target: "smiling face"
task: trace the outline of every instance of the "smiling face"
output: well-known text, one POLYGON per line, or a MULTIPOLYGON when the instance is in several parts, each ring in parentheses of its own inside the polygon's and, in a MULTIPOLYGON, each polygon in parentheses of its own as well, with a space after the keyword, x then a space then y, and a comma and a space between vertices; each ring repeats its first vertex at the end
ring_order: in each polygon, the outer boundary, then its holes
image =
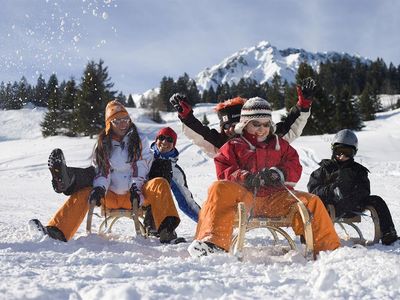
POLYGON ((173 150, 174 146, 174 141, 172 137, 168 136, 161 135, 159 136, 158 136, 156 141, 156 145, 158 149, 161 153, 165 153, 170 151, 173 150))
POLYGON ((119 137, 124 137, 128 130, 131 122, 129 115, 124 117, 116 118, 111 121, 111 127, 114 134, 119 137))
POLYGON ((259 141, 260 142, 265 140, 268 136, 270 132, 271 123, 269 119, 265 118, 266 119, 259 119, 250 121, 245 127, 244 130, 248 133, 256 136, 258 142, 259 141))

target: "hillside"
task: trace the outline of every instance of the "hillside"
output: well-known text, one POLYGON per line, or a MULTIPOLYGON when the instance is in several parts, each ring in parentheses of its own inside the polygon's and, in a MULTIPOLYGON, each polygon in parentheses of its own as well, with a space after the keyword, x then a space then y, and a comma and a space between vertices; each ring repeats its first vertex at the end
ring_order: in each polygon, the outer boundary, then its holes
MULTIPOLYGON (((47 158, 52 148, 63 148, 68 165, 84 167, 90 165, 90 156, 95 140, 86 137, 80 138, 57 137, 43 138, 40 133, 40 122, 46 110, 40 109, 23 109, 16 111, 0 111, 0 294, 2 299, 222 299, 400 299, 400 241, 389 247, 379 244, 365 248, 361 246, 353 247, 344 241, 344 247, 330 253, 322 253, 317 261, 306 261, 299 253, 291 251, 286 254, 265 241, 271 242, 271 237, 264 233, 250 234, 248 243, 253 247, 247 249, 244 263, 239 262, 232 256, 224 254, 196 259, 190 258, 186 250, 188 244, 162 245, 156 240, 131 237, 130 223, 121 222, 114 236, 105 238, 94 234, 87 237, 83 224, 72 241, 64 243, 47 239, 32 240, 27 231, 27 220, 37 218, 46 223, 59 206, 64 202, 65 196, 53 192, 50 181, 50 173, 47 169, 47 158)), ((357 134, 359 138, 359 150, 356 158, 372 171, 370 175, 372 193, 382 196, 388 204, 393 216, 396 228, 400 232, 400 205, 397 197, 400 193, 400 109, 378 114, 376 121, 367 122, 365 128, 357 134)), ((215 178, 213 162, 186 138, 181 133, 181 125, 175 113, 164 114, 165 125, 155 124, 146 118, 141 109, 129 109, 131 117, 151 141, 159 129, 167 125, 175 129, 179 135, 177 148, 181 153, 179 163, 186 172, 189 187, 198 203, 202 204, 206 196, 207 189, 215 178)), ((319 161, 330 156, 330 135, 300 137, 292 144, 299 152, 303 169, 303 175, 296 188, 305 191, 309 174, 316 168, 319 161)), ((195 113, 200 119, 205 113, 212 126, 219 126, 212 104, 195 106, 195 113)), ((181 213, 182 221, 177 232, 191 241, 195 231, 195 223, 181 213)), ((367 236, 372 234, 372 228, 364 226, 363 231, 367 236)), ((276 112, 273 117, 275 121, 279 119, 280 112, 276 112)), ((99 225, 100 218, 93 221, 99 225)))

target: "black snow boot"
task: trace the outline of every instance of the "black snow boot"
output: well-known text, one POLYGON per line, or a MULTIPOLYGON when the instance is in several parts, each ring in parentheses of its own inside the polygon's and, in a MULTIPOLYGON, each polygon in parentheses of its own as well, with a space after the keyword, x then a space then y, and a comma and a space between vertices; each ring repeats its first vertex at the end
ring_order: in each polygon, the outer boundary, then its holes
POLYGON ((159 234, 160 235, 159 240, 160 238, 160 243, 168 243, 168 244, 172 242, 173 240, 177 239, 177 235, 175 231, 176 230, 168 230, 168 228, 165 228, 161 230, 159 234))
POLYGON ((62 193, 66 191, 72 185, 75 177, 70 175, 68 171, 63 153, 61 149, 54 149, 51 153, 48 159, 48 167, 51 173, 52 177, 52 183, 54 191, 58 193, 62 193))
POLYGON ((394 228, 390 228, 390 230, 382 235, 381 241, 383 245, 390 245, 394 243, 394 242, 398 240, 398 238, 396 230, 394 228))
POLYGON ((176 244, 181 243, 186 241, 184 238, 180 237, 178 239, 175 229, 179 223, 180 222, 179 218, 173 217, 166 217, 166 218, 161 224, 159 230, 159 237, 160 243, 172 244, 176 244))
POLYGON ((46 235, 53 239, 65 242, 67 242, 65 236, 61 230, 54 226, 43 226, 41 222, 37 219, 33 219, 29 221, 29 232, 30 230, 32 236, 37 234, 38 233, 44 235, 46 235))

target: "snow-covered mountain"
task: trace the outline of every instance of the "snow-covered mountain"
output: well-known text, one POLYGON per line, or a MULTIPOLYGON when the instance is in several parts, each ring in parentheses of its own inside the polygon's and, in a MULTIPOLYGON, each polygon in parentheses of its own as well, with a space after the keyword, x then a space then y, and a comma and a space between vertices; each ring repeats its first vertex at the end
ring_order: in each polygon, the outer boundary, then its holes
POLYGON ((256 46, 243 49, 226 58, 220 63, 199 73, 195 79, 200 92, 213 86, 214 90, 220 84, 226 83, 230 84, 239 82, 241 78, 248 78, 256 80, 258 82, 263 83, 271 80, 276 73, 289 82, 294 82, 297 71, 301 62, 306 62, 317 71, 321 62, 325 62, 328 60, 337 60, 344 57, 352 60, 359 59, 366 64, 371 61, 357 55, 350 55, 346 53, 330 52, 320 52, 314 53, 301 49, 290 48, 282 50, 278 49, 266 41, 262 41, 256 46))

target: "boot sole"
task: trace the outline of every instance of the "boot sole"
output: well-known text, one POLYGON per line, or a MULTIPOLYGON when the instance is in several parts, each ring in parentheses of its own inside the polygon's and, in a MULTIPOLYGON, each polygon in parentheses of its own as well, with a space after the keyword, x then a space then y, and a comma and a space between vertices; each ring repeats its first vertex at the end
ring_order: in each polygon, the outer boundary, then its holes
POLYGON ((65 183, 67 175, 65 159, 63 153, 61 149, 54 149, 51 153, 48 160, 48 167, 51 173, 52 177, 52 182, 53 180, 55 190, 59 193, 64 192, 67 188, 66 184, 65 183))

